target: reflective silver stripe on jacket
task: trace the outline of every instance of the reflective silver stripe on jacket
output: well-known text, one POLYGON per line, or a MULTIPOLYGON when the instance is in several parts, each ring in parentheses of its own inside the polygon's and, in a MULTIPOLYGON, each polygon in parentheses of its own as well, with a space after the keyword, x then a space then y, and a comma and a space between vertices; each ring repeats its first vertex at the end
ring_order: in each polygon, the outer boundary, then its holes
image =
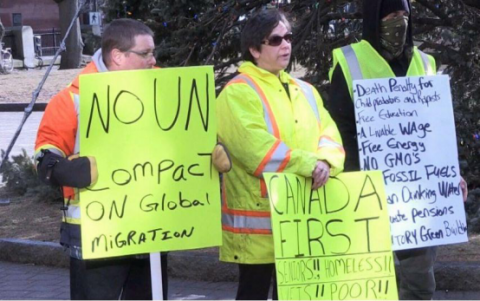
POLYGON ((324 137, 320 139, 318 146, 319 148, 327 146, 330 146, 342 148, 344 147, 340 144, 335 142, 330 139, 324 137))
POLYGON ((287 156, 290 150, 290 149, 285 143, 281 142, 280 142, 277 147, 274 151, 270 159, 263 169, 263 172, 277 172, 287 156))
POLYGON ((318 122, 320 123, 320 117, 318 108, 314 94, 312 86, 303 81, 298 79, 294 79, 294 80, 300 87, 303 93, 311 107, 316 117, 318 122))
POLYGON ((77 94, 73 94, 74 97, 73 98, 75 109, 77 120, 77 129, 75 141, 74 150, 74 154, 78 154, 79 152, 79 148, 80 130, 80 121, 79 116, 80 112, 79 110, 80 100, 80 96, 77 94))
MULTIPOLYGON (((80 127, 79 123, 80 123, 79 115, 80 111, 80 96, 77 94, 73 93, 73 99, 74 105, 77 121, 77 130, 75 139, 74 150, 73 154, 78 154, 79 152, 80 127)), ((80 219, 80 215, 81 209, 80 211, 80 206, 69 204, 66 212, 67 218, 78 219, 80 219)), ((78 189, 74 189, 74 193, 76 196, 76 198, 79 198, 79 191, 78 189)))
POLYGON ((346 59, 352 77, 352 81, 356 80, 360 80, 364 78, 362 73, 358 59, 352 46, 348 45, 341 48, 341 49, 346 59))
MULTIPOLYGON (((53 148, 45 147, 46 148, 41 148, 47 150, 61 157, 64 157, 64 154, 59 150, 57 148, 53 148)), ((34 157, 35 162, 42 154, 41 150, 40 152, 38 152, 34 157)))
POLYGON ((67 218, 78 219, 80 219, 81 213, 81 211, 80 206, 71 205, 70 203, 66 212, 66 214, 67 218))
POLYGON ((230 227, 238 229, 244 228, 244 229, 267 230, 271 230, 271 219, 268 217, 254 217, 237 215, 233 215, 225 213, 222 213, 222 225, 230 226, 230 227))
POLYGON ((263 99, 261 91, 258 91, 257 86, 252 81, 249 77, 248 77, 241 74, 237 76, 232 80, 239 79, 240 79, 246 82, 257 94, 261 101, 264 111, 264 119, 267 126, 268 130, 269 133, 275 136, 274 133, 273 128, 273 124, 268 112, 269 112, 267 106, 265 102, 268 100, 264 99, 263 99))
POLYGON ((430 63, 430 61, 427 54, 420 50, 418 50, 421 56, 423 63, 426 76, 427 75, 434 75, 435 73, 430 63))

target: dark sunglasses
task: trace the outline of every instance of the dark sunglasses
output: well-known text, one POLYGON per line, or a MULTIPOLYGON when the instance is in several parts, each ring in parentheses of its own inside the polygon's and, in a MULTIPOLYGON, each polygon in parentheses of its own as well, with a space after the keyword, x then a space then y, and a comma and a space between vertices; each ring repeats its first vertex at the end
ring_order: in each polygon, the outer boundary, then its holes
POLYGON ((287 43, 291 43, 293 39, 293 35, 292 33, 288 33, 283 36, 274 35, 268 38, 267 40, 263 41, 263 44, 271 46, 277 46, 281 45, 281 44, 284 39, 287 43))

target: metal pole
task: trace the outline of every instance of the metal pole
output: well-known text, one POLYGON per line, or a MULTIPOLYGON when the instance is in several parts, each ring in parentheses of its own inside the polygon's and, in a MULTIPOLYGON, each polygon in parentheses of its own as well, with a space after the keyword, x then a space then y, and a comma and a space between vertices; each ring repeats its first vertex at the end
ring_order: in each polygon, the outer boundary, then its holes
POLYGON ((163 300, 163 293, 162 276, 161 269, 162 271, 161 260, 161 253, 150 253, 150 258, 151 278, 152 296, 152 300, 163 300))

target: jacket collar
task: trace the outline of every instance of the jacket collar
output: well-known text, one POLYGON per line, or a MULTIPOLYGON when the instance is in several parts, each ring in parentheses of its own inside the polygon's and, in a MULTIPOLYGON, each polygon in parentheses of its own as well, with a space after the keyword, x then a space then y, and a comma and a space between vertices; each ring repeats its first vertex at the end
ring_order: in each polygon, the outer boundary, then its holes
POLYGON ((242 63, 238 70, 238 72, 243 73, 245 73, 256 78, 258 78, 268 82, 277 83, 280 79, 280 82, 285 83, 289 83, 291 79, 291 76, 286 72, 284 70, 280 71, 280 73, 278 77, 272 73, 257 66, 251 62, 246 62, 242 63))

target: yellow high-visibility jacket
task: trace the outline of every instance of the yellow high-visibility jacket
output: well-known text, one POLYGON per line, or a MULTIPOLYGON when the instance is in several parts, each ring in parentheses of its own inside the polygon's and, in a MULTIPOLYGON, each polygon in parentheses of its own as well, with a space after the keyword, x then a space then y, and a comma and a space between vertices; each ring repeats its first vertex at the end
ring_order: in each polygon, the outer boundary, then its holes
POLYGON ((239 68, 240 74, 229 82, 218 97, 216 104, 216 112, 218 120, 218 133, 220 141, 226 145, 229 150, 233 164, 232 170, 223 176, 222 205, 223 244, 220 250, 220 260, 228 262, 252 264, 274 263, 274 255, 270 215, 270 209, 265 183, 262 176, 263 172, 289 172, 310 178, 318 160, 327 161, 331 167, 331 176, 342 172, 345 154, 341 142, 341 137, 333 120, 323 106, 323 101, 314 87, 307 83, 293 78, 287 73, 282 71, 279 77, 246 61, 239 68), (287 87, 290 95, 286 92, 287 87))
MULTIPOLYGON (((330 80, 338 63, 340 65, 353 100, 353 80, 396 77, 389 64, 371 45, 368 41, 362 40, 362 41, 333 50, 332 54, 333 60, 333 65, 330 71, 330 80)), ((424 53, 415 46, 413 49, 413 54, 406 76, 435 75, 436 69, 435 59, 431 56, 424 53)))

